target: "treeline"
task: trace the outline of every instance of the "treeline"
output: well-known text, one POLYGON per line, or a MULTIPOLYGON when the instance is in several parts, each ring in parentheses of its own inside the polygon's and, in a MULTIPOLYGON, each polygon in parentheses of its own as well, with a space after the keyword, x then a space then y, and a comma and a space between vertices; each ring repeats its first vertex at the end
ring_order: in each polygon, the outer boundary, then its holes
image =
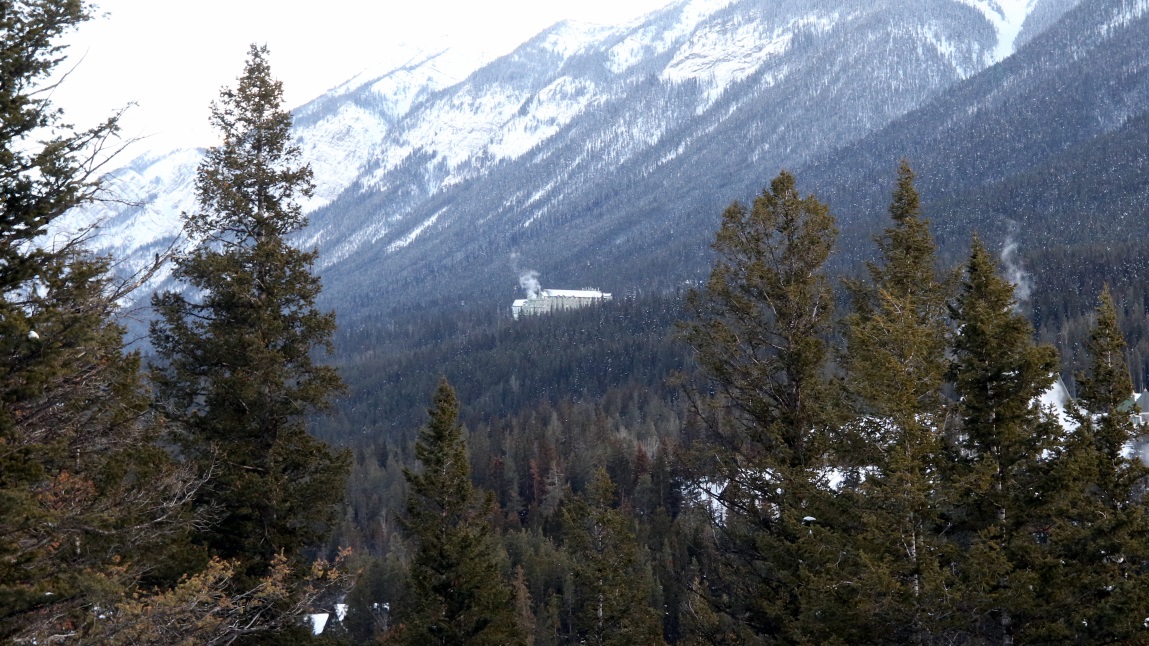
POLYGON ((1144 641, 1149 547, 1143 493, 1149 472, 1137 455, 1128 399, 1132 389, 1116 309, 1108 292, 1102 295, 1080 359, 1076 399, 1051 409, 1045 396, 1059 376, 1058 352, 1035 336, 994 256, 975 238, 967 261, 955 271, 942 270, 907 166, 903 166, 877 256, 865 273, 836 290, 825 270, 837 237, 833 217, 814 197, 801 197, 785 172, 749 207, 735 204, 724 213, 711 280, 687 298, 690 314, 676 334, 691 347, 700 374, 680 377, 681 399, 621 386, 594 400, 547 402, 507 417, 459 425, 454 390, 441 383, 413 464, 429 466, 428 457, 469 444, 469 458, 455 460, 457 485, 429 490, 427 470, 407 469, 400 446, 372 465, 392 500, 406 500, 407 511, 387 518, 375 513, 366 551, 386 555, 370 563, 348 597, 347 640, 417 641, 438 631, 472 630, 466 641, 482 642, 483 627, 464 621, 463 598, 504 598, 503 614, 488 608, 493 643, 1105 643, 1144 641), (459 531, 486 547, 461 558, 430 537, 459 531), (427 526, 425 508, 448 490, 464 512, 430 515, 448 524, 427 526), (428 580, 490 582, 491 567, 500 572, 498 590, 428 585, 428 580))
POLYGON ((560 400, 595 398, 615 387, 653 388, 670 397, 676 389, 662 385, 670 375, 685 368, 687 351, 673 340, 674 322, 682 318, 681 295, 673 293, 623 296, 603 305, 546 316, 511 320, 508 302, 499 309, 484 308, 411 312, 399 322, 384 326, 360 325, 337 332, 335 365, 353 389, 337 403, 337 421, 325 420, 315 428, 328 441, 356 446, 378 439, 408 446, 424 417, 425 400, 441 376, 447 376, 465 403, 464 412, 468 422, 512 415, 545 401, 555 406, 560 400))
POLYGON ((164 259, 128 278, 114 276, 110 260, 85 252, 83 233, 64 240, 55 219, 99 195, 98 172, 118 132, 115 118, 82 132, 61 123, 46 82, 61 59, 57 38, 88 18, 92 8, 80 1, 30 0, 0 4, 0 354, 0 621, 0 642, 20 644, 286 644, 312 638, 306 616, 318 602, 345 589, 350 573, 340 552, 332 563, 316 558, 315 550, 330 533, 342 501, 350 459, 307 434, 305 422, 343 387, 334 369, 314 361, 314 352, 330 346, 335 316, 315 309, 320 280, 310 272, 316 253, 297 250, 288 237, 306 224, 296 198, 311 193, 311 172, 289 140, 290 115, 282 109, 282 86, 270 76, 266 49, 253 46, 237 87, 224 90, 210 117, 223 143, 208 151, 196 177, 197 209, 183 217, 189 245, 173 254, 171 289, 154 294, 150 340, 156 357, 145 367, 139 354, 126 351, 117 305, 159 271, 164 259))

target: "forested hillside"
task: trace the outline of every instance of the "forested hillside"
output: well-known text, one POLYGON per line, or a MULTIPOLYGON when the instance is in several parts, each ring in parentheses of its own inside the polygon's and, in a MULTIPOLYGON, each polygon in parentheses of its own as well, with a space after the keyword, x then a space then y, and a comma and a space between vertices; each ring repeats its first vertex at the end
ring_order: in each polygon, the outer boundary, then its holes
MULTIPOLYGON (((727 209, 714 245, 719 257, 708 283, 689 293, 640 298, 520 321, 473 314, 391 331, 416 363, 401 370, 430 394, 440 374, 458 380, 460 397, 443 381, 418 442, 426 443, 447 409, 468 449, 467 485, 481 491, 457 499, 469 511, 458 520, 481 532, 516 599, 513 618, 533 643, 765 640, 861 643, 977 643, 1009 637, 1017 643, 1076 642, 1144 636, 1134 610, 1149 589, 1140 572, 1148 542, 1140 488, 1147 470, 1128 448, 1136 433, 1122 404, 1132 390, 1113 299, 1095 294, 1078 353, 1077 403, 1048 397, 1061 367, 1055 347, 1038 344, 998 261, 977 238, 960 267, 940 261, 909 168, 902 166, 885 230, 863 275, 842 281, 825 270, 835 251, 836 227, 825 205, 797 193, 793 177, 781 174, 752 205, 727 209), (618 368, 616 352, 642 359, 618 368)), ((334 542, 375 556, 348 597, 347 639, 404 639, 427 629, 426 604, 456 604, 421 582, 429 558, 440 577, 472 576, 441 552, 426 553, 429 538, 399 510, 428 495, 424 485, 415 488, 410 464, 426 464, 406 423, 396 431, 390 421, 411 414, 405 387, 371 388, 345 402, 340 422, 355 425, 371 395, 404 393, 367 404, 377 421, 348 436, 357 453, 347 517, 334 542)), ((350 365, 372 366, 375 356, 359 356, 350 365)))
MULTIPOLYGON (((182 244, 152 239, 130 260, 93 254, 87 231, 65 239, 62 226, 113 180, 96 173, 118 128, 116 117, 85 131, 68 127, 51 102, 51 75, 63 62, 58 38, 90 18, 94 7, 72 0, 23 0, 0 7, 0 442, 0 640, 21 644, 1014 644, 1149 643, 1149 462, 1133 392, 1149 382, 1149 245, 1137 235, 1144 219, 1149 3, 1114 0, 876 5, 849 11, 819 0, 670 7, 636 28, 592 35, 563 24, 458 85, 418 89, 377 106, 390 129, 460 116, 458 97, 525 91, 511 124, 536 118, 530 106, 580 103, 591 80, 613 89, 514 156, 511 125, 454 166, 426 147, 365 163, 360 193, 320 186, 282 98, 266 46, 252 45, 239 76, 210 107, 220 144, 183 160, 182 244), (565 311, 511 317, 510 290, 491 276, 541 258, 553 264, 546 280, 612 279, 614 296, 565 311), (147 295, 146 344, 129 346, 124 326, 147 295), (756 64, 725 75, 690 65, 729 56, 756 64), (669 116, 647 140, 631 125, 663 110, 669 116)), ((307 128, 323 123, 335 94, 301 114, 307 128)), ((109 228, 130 224, 134 203, 114 212, 109 228)), ((344 88, 364 109, 372 90, 344 88)))

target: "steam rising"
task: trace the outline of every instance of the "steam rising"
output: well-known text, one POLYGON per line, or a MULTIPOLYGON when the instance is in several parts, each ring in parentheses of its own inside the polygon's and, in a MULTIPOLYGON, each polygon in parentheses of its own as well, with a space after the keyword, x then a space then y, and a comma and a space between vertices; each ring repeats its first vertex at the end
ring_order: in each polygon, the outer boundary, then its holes
POLYGON ((1143 464, 1149 467, 1149 438, 1143 436, 1136 439, 1131 443, 1131 454, 1140 458, 1143 464))
POLYGON ((1029 300, 1033 287, 1032 276, 1023 269, 1017 257, 1018 244, 1011 236, 1007 240, 1000 257, 1006 277, 1014 286, 1015 296, 1019 302, 1029 300))
POLYGON ((539 297, 541 290, 541 286, 538 280, 539 273, 534 270, 528 270, 519 275, 519 285, 524 289, 527 299, 535 299, 539 297))

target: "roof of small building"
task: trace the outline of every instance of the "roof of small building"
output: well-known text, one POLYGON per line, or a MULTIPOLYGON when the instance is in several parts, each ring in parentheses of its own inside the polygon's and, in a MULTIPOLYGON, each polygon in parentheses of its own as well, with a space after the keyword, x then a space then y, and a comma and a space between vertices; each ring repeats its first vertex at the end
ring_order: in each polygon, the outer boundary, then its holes
POLYGON ((1117 410, 1121 412, 1127 412, 1132 410, 1135 404, 1141 411, 1149 411, 1149 391, 1144 391, 1141 393, 1134 392, 1131 397, 1127 399, 1117 406, 1117 410))
POLYGON ((542 293, 548 297, 586 298, 605 298, 611 296, 597 290, 572 290, 550 289, 545 289, 542 293))

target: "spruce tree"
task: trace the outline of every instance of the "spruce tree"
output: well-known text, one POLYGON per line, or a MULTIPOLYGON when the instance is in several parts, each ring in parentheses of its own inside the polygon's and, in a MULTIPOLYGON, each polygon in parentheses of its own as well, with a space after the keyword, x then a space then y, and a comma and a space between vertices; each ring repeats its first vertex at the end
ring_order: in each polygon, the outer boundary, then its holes
POLYGON ((1144 565, 1149 562, 1149 522, 1142 499, 1149 469, 1131 449, 1137 436, 1129 411, 1123 407, 1133 389, 1125 361, 1125 342, 1119 328, 1114 304, 1107 285, 1102 293, 1087 348, 1090 358, 1090 372, 1076 375, 1079 394, 1071 413, 1078 426, 1069 434, 1055 464, 1053 504, 1050 527, 1046 531, 1050 548, 1057 555, 1043 573, 1041 592, 1046 612, 1025 634, 1032 640, 1080 643, 1113 643, 1134 642, 1145 637, 1143 609, 1149 607, 1149 582, 1144 565))
POLYGON ((290 139, 291 115, 282 108, 282 85, 271 77, 266 48, 253 45, 236 88, 223 90, 219 102, 213 104, 211 121, 221 134, 222 144, 207 151, 196 177, 197 211, 184 214, 185 228, 195 241, 194 249, 176 260, 173 276, 182 286, 152 297, 159 318, 151 325, 151 339, 159 360, 151 371, 161 409, 180 427, 179 453, 212 479, 196 498, 197 507, 216 513, 217 522, 194 537, 202 553, 238 562, 237 589, 245 589, 267 574, 279 553, 298 565, 306 548, 321 545, 331 528, 344 491, 349 461, 346 454, 336 454, 306 432, 306 416, 326 408, 343 385, 333 368, 316 363, 315 350, 330 350, 335 315, 319 311, 314 304, 322 286, 312 271, 317 252, 300 250, 289 237, 307 224, 297 199, 312 192, 311 171, 290 139))
POLYGON ((683 326, 683 336, 691 344, 713 397, 697 401, 708 430, 707 442, 699 448, 698 487, 716 494, 711 500, 714 510, 715 552, 705 565, 710 599, 751 638, 818 639, 837 625, 848 631, 859 624, 848 616, 856 589, 840 584, 850 578, 851 556, 843 554, 848 518, 831 486, 832 430, 836 425, 837 400, 826 378, 827 342, 835 302, 822 270, 836 238, 836 227, 827 207, 812 196, 800 197, 794 177, 783 171, 748 209, 737 202, 726 210, 713 246, 718 256, 705 289, 687 297, 696 319, 683 326))
POLYGON ((83 251, 82 240, 44 241, 55 218, 91 199, 100 186, 92 173, 104 161, 102 149, 116 133, 115 118, 84 132, 59 123, 60 112, 50 104, 51 89, 44 84, 62 58, 59 37, 89 18, 89 7, 81 1, 32 1, 0 3, 0 353, 5 358, 0 364, 0 641, 52 643, 69 638, 81 639, 96 618, 90 609, 93 605, 109 606, 163 560, 169 539, 188 523, 181 494, 195 489, 195 481, 179 470, 156 443, 160 429, 148 413, 149 401, 140 380, 138 356, 124 352, 123 331, 115 322, 116 304, 128 286, 110 278, 107 262, 83 251))
POLYGON ((943 453, 944 397, 948 324, 946 305, 948 286, 936 268, 936 250, 927 221, 922 218, 912 170, 903 160, 889 212, 894 224, 877 240, 880 262, 868 264, 870 282, 851 284, 854 312, 846 319, 846 389, 851 393, 855 417, 850 427, 859 434, 855 464, 868 469, 860 486, 859 508, 865 519, 865 530, 859 537, 867 557, 863 580, 870 617, 883 641, 924 643, 936 637, 941 628, 938 618, 945 615, 946 582, 936 558, 944 541, 938 512, 944 492, 938 474, 943 453))
POLYGON ((399 620, 403 624, 397 636, 402 643, 449 645, 497 645, 523 643, 527 638, 519 632, 512 589, 498 572, 489 522, 494 510, 494 498, 475 491, 472 484, 464 434, 458 419, 458 403, 454 391, 444 378, 439 384, 429 411, 430 422, 420 431, 414 452, 421 465, 421 471, 404 471, 410 488, 404 523, 416 546, 410 566, 410 588, 413 606, 399 620))
MULTIPOLYGON (((0 292, 7 294, 23 293, 44 267, 60 264, 64 251, 30 243, 46 233, 48 225, 66 211, 92 198, 99 186, 93 173, 101 164, 100 150, 118 131, 115 117, 84 132, 60 124, 61 113, 51 105, 49 88, 42 86, 62 60, 59 38, 90 18, 90 5, 79 0, 21 0, 0 5, 0 157, 0 292)), ((27 341, 28 327, 17 303, 4 302, 2 319, 5 357, 14 345, 27 341)))
POLYGON ((604 468, 598 467, 586 493, 567 502, 564 507, 563 517, 566 528, 566 546, 575 564, 573 580, 576 600, 575 629, 582 643, 597 645, 662 644, 662 626, 659 613, 649 603, 654 582, 633 530, 633 520, 614 506, 615 486, 604 468))
POLYGON ((1051 557, 1044 544, 1043 531, 1050 521, 1050 458, 1061 441, 1060 427, 1039 408, 1038 399, 1056 378, 1057 354, 1053 347, 1034 345, 1032 325, 1016 309, 1013 285, 998 274, 996 264, 981 241, 975 237, 959 294, 951 310, 956 330, 952 345, 952 376, 957 397, 960 422, 955 450, 946 468, 947 488, 953 491, 945 509, 947 529, 960 551, 951 555, 950 566, 959 579, 952 591, 969 623, 958 631, 1000 643, 1009 643, 1038 612, 1037 575, 1051 557))

